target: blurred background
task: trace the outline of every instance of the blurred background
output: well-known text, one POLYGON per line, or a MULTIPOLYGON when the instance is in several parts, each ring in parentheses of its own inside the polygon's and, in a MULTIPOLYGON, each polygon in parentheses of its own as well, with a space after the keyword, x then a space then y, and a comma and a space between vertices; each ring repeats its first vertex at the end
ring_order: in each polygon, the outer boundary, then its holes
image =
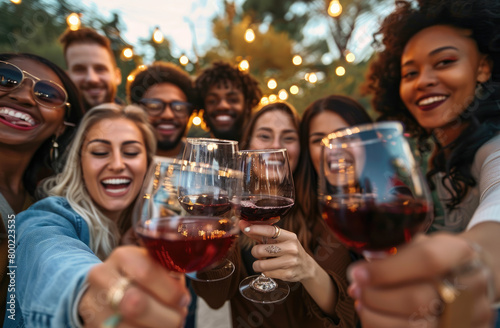
MULTIPOLYGON (((125 79, 132 79, 130 72, 138 66, 150 64, 156 60, 172 62, 181 66, 193 77, 215 60, 228 61, 253 74, 260 82, 264 95, 261 104, 279 100, 289 101, 300 113, 314 100, 332 93, 348 95, 358 99, 369 109, 369 99, 362 97, 358 88, 364 81, 367 68, 374 53, 372 42, 379 23, 394 7, 394 0, 221 0, 106 0, 2 0, 0 7, 0 52, 31 52, 46 57, 65 68, 62 50, 57 38, 68 28, 76 29, 81 26, 93 27, 109 38, 119 66, 123 75, 123 81, 119 89, 119 97, 125 99, 125 79)), ((196 126, 203 124, 196 113, 192 118, 196 126)))

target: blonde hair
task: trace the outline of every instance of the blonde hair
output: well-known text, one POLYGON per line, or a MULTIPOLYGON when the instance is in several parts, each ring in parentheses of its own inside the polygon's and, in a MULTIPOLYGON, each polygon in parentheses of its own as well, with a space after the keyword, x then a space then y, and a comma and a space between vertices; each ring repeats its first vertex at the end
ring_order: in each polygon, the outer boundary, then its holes
POLYGON ((142 133, 146 149, 148 165, 151 163, 156 150, 156 140, 154 132, 148 121, 147 115, 142 108, 134 105, 122 106, 112 103, 106 103, 95 107, 87 112, 81 122, 67 154, 66 164, 62 172, 45 180, 40 187, 41 192, 49 196, 58 196, 65 197, 71 206, 85 221, 89 227, 90 237, 90 248, 100 259, 105 259, 118 244, 121 236, 131 225, 131 219, 133 204, 126 210, 118 222, 114 222, 102 213, 92 200, 84 184, 81 163, 81 149, 87 133, 95 124, 105 119, 113 119, 124 118, 134 122, 142 133))

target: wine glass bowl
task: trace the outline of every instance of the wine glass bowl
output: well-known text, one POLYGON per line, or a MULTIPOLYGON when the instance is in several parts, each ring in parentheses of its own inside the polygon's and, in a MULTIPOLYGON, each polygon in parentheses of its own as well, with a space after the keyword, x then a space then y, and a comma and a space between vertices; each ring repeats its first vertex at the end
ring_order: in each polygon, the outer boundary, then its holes
POLYGON ((208 164, 215 168, 223 169, 228 168, 234 169, 236 164, 236 159, 238 148, 238 142, 233 140, 229 140, 210 138, 187 138, 182 158, 184 160, 191 163, 203 163, 208 164))
POLYGON ((238 223, 239 217, 239 198, 236 194, 241 180, 241 172, 232 170, 218 170, 206 164, 189 163, 178 160, 165 158, 155 160, 146 176, 141 199, 137 204, 134 217, 136 234, 151 256, 167 269, 174 272, 185 273, 194 280, 213 281, 225 278, 234 272, 234 264, 223 264, 217 275, 213 275, 209 278, 199 278, 200 271, 211 269, 215 266, 225 262, 225 257, 235 243, 239 233, 238 223), (202 205, 181 203, 182 198, 179 192, 183 190, 191 190, 189 186, 200 186, 194 182, 212 181, 211 185, 205 183, 206 188, 211 191, 214 197, 205 199, 202 205), (215 201, 222 193, 227 201, 224 205, 224 211, 215 201), (202 211, 203 206, 211 209, 218 208, 217 211, 202 211))
POLYGON ((353 250, 364 255, 368 258, 379 258, 396 251, 398 247, 411 240, 415 234, 426 232, 432 220, 432 201, 426 182, 412 154, 410 146, 402 133, 402 125, 396 122, 385 122, 383 123, 367 124, 343 129, 332 133, 323 139, 319 177, 319 201, 322 207, 323 218, 339 240, 353 250))

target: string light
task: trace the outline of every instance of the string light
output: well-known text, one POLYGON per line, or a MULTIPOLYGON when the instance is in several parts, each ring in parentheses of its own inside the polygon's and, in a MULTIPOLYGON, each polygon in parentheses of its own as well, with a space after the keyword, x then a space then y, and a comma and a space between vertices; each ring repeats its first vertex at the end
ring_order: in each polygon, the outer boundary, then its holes
POLYGON ((20 4, 21 2, 21 0, 9 0, 14 4, 20 4))
POLYGON ((274 90, 277 86, 277 81, 275 79, 271 78, 268 82, 267 85, 269 89, 274 90))
POLYGON ((238 67, 240 71, 247 71, 249 68, 249 62, 247 60, 243 60, 239 63, 238 67))
POLYGON ((332 17, 338 17, 342 12, 342 7, 339 1, 340 0, 332 0, 329 5, 328 10, 328 14, 332 17))
POLYGON ((263 107, 264 106, 269 104, 269 98, 265 96, 263 96, 260 101, 260 103, 263 107))
POLYGON ((278 93, 278 96, 280 100, 284 101, 288 98, 288 94, 286 90, 285 89, 281 89, 278 93))
POLYGON ((253 30, 254 29, 248 28, 245 33, 244 39, 245 37, 246 42, 251 43, 255 40, 255 34, 253 30))
POLYGON ((135 77, 134 75, 130 74, 129 76, 128 74, 127 81, 131 82, 134 81, 135 77))
POLYGON ((351 63, 354 62, 355 58, 355 55, 353 53, 349 52, 345 55, 347 56, 345 57, 347 62, 351 63))
POLYGON ((69 15, 68 16, 66 20, 70 30, 75 31, 79 29, 81 25, 80 14, 74 13, 73 13, 69 15))
POLYGON ((186 55, 182 55, 179 59, 180 64, 184 66, 188 64, 189 62, 189 60, 187 56, 186 55))
POLYGON ((345 68, 342 66, 338 66, 335 71, 335 72, 337 75, 338 76, 344 76, 346 72, 345 68))
POLYGON ((159 28, 160 27, 156 27, 153 33, 153 41, 158 44, 162 43, 164 40, 164 38, 163 34, 159 28))
POLYGON ((310 73, 308 76, 307 80, 311 83, 313 84, 317 82, 318 80, 317 75, 313 72, 314 73, 310 73))
POLYGON ((290 88, 290 93, 293 95, 295 95, 299 93, 299 87, 296 85, 292 85, 290 88))
POLYGON ((302 64, 302 57, 299 55, 295 55, 292 60, 292 63, 297 66, 302 64))
POLYGON ((199 116, 195 116, 192 121, 192 122, 195 126, 199 126, 201 123, 201 118, 199 116))
POLYGON ((277 98, 278 97, 274 94, 271 94, 269 97, 269 101, 272 103, 276 102, 277 98))
POLYGON ((122 54, 124 59, 126 60, 130 60, 133 56, 134 54, 132 48, 128 47, 127 47, 123 49, 122 54))

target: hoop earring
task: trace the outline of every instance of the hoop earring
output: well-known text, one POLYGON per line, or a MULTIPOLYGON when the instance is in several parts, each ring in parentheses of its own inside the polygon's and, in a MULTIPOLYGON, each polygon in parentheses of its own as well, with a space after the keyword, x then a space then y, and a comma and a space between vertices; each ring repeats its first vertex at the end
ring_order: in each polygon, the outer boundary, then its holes
POLYGON ((59 157, 59 145, 58 145, 56 136, 53 136, 52 141, 52 146, 50 150, 50 159, 52 163, 57 162, 57 161, 59 157))

